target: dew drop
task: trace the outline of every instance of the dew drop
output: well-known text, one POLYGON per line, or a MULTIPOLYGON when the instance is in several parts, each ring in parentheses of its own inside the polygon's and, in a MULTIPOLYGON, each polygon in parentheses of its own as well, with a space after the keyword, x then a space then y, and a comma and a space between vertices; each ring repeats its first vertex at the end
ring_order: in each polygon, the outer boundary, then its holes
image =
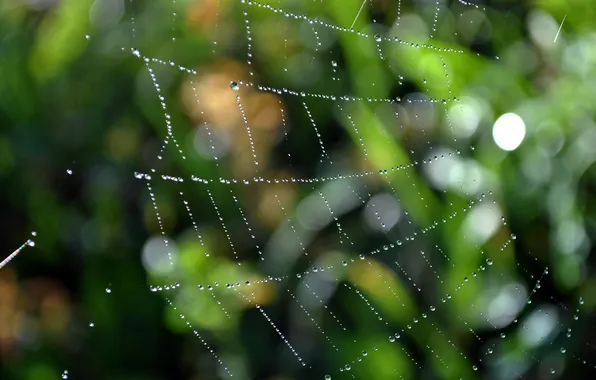
POLYGON ((231 81, 230 84, 230 88, 235 91, 238 91, 239 90, 239 86, 237 82, 233 81, 231 81))
POLYGON ((113 291, 109 288, 106 288, 105 291, 105 292, 109 294, 113 291))
POLYGON ((90 322, 89 325, 89 327, 93 328, 95 326, 93 322, 90 322))
POLYGON ((566 349, 563 347, 561 347, 560 350, 561 353, 565 354, 566 353, 566 349))
POLYGON ((486 262, 489 266, 493 264, 493 260, 491 258, 487 258, 486 261, 486 262))
POLYGON ((66 172, 68 175, 72 175, 73 171, 71 169, 67 169, 66 172))
POLYGON ((324 376, 324 379, 327 380, 331 380, 331 376, 327 374, 327 375, 324 376))

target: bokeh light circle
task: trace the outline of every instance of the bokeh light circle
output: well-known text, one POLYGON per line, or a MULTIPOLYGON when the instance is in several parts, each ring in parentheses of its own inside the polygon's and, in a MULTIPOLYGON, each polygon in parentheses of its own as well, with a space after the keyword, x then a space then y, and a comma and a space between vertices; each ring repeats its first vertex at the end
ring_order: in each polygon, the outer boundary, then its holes
POLYGON ((526 130, 524 121, 520 116, 514 113, 506 113, 499 117, 494 124, 492 133, 495 143, 502 149, 506 151, 513 151, 520 145, 524 138, 526 130))

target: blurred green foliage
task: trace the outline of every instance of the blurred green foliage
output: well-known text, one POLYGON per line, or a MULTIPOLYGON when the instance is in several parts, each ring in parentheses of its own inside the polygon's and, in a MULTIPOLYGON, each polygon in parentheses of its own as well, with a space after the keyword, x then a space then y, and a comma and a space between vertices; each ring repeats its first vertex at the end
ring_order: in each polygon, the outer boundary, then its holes
POLYGON ((371 378, 576 378, 594 368, 591 313, 595 303, 591 239, 596 229, 594 193, 596 63, 594 9, 586 1, 492 1, 478 8, 461 1, 368 1, 344 0, 272 1, 270 5, 317 20, 311 23, 239 0, 131 1, 20 0, 0 3, 0 170, 3 235, 0 252, 10 253, 36 231, 35 243, 0 271, 0 378, 19 379, 75 378, 96 379, 226 378, 225 365, 237 378, 274 379, 342 377, 371 378), (514 152, 504 152, 495 143, 491 131, 497 118, 510 111, 523 117, 526 137, 514 152), (371 195, 388 194, 398 199, 400 219, 388 232, 373 228, 365 217, 371 195), (533 331, 536 315, 551 316, 552 331, 533 331), (309 367, 303 368, 279 335, 285 336, 309 367), (342 227, 335 226, 318 192, 325 196, 342 227), (374 173, 334 182, 322 178, 366 172, 374 173), (369 37, 325 27, 317 21, 360 31, 369 37), (259 91, 258 85, 305 93, 295 97, 284 91, 259 91), (132 173, 151 173, 150 188, 132 173), (487 314, 511 319, 496 327, 487 314), (304 287, 307 270, 317 299, 304 287), (330 156, 322 160, 317 132, 330 156), (283 178, 318 178, 309 182, 273 180, 283 178), (439 10, 434 38, 429 40, 437 6, 439 10), (184 182, 161 180, 162 174, 184 178, 184 182), (248 14, 251 37, 249 50, 244 12, 248 14), (333 93, 338 102, 312 95, 333 93), (364 101, 343 101, 342 96, 363 97, 364 101), (212 181, 207 185, 190 180, 194 176, 212 181), (231 80, 241 83, 239 91, 230 89, 231 80), (181 154, 168 132, 168 119, 181 154), (251 148, 260 161, 256 173, 251 148), (350 374, 338 370, 350 363, 350 374), (239 180, 229 185, 219 178, 239 180), (157 93, 149 67, 161 92, 157 93))

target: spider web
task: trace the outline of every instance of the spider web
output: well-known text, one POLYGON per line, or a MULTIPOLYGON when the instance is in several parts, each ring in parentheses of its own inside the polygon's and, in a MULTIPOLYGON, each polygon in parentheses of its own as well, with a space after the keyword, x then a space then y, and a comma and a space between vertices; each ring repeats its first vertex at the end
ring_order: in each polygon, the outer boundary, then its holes
MULTIPOLYGON (((236 0, 237 49, 245 51, 243 70, 233 70, 237 76, 205 84, 205 72, 134 47, 127 50, 142 63, 162 116, 163 141, 153 167, 134 176, 145 183, 159 236, 148 241, 143 257, 154 281, 149 290, 161 293, 170 307, 172 323, 188 329, 214 364, 201 366, 202 373, 223 378, 263 378, 263 359, 289 364, 277 371, 302 378, 490 378, 515 379, 535 371, 559 376, 568 359, 590 368, 594 366, 571 352, 571 333, 580 319, 582 299, 571 305, 539 292, 551 276, 546 263, 529 253, 514 255, 515 235, 511 233, 489 182, 474 174, 472 146, 457 134, 463 105, 453 88, 461 88, 458 76, 465 74, 465 53, 457 44, 457 35, 441 22, 470 9, 484 13, 486 8, 470 2, 411 4, 399 0, 390 7, 391 23, 371 19, 380 3, 345 1, 346 12, 338 12, 337 1, 280 1, 275 4, 236 0), (186 144, 176 126, 177 99, 168 98, 161 82, 182 75, 190 117, 198 123, 196 142, 186 144), (208 116, 218 106, 215 96, 237 114, 229 117, 240 127, 225 130, 208 116), (457 165, 470 168, 463 176, 449 179, 445 172, 457 165), (249 340, 247 353, 239 350, 239 336, 249 340), (415 30, 418 19, 426 20, 430 30, 415 30), (388 73, 395 79, 392 84, 377 80, 388 73), (266 104, 265 116, 258 113, 259 101, 266 104), (270 331, 268 336, 255 335, 252 331, 270 331), (312 159, 304 163, 305 150, 312 159)), ((216 22, 212 50, 217 55, 228 30, 216 22)), ((172 45, 181 50, 175 38, 178 12, 172 13, 172 45)), ((132 42, 139 37, 132 18, 132 42)))

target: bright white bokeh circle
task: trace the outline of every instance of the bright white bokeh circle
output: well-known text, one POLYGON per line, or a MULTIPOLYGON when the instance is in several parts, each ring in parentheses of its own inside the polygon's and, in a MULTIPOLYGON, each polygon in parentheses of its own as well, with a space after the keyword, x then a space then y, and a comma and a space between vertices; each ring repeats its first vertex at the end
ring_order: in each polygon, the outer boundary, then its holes
POLYGON ((520 116, 514 113, 507 113, 502 115, 495 121, 492 132, 495 143, 502 149, 506 151, 511 151, 516 149, 524 139, 526 130, 524 121, 520 116))

